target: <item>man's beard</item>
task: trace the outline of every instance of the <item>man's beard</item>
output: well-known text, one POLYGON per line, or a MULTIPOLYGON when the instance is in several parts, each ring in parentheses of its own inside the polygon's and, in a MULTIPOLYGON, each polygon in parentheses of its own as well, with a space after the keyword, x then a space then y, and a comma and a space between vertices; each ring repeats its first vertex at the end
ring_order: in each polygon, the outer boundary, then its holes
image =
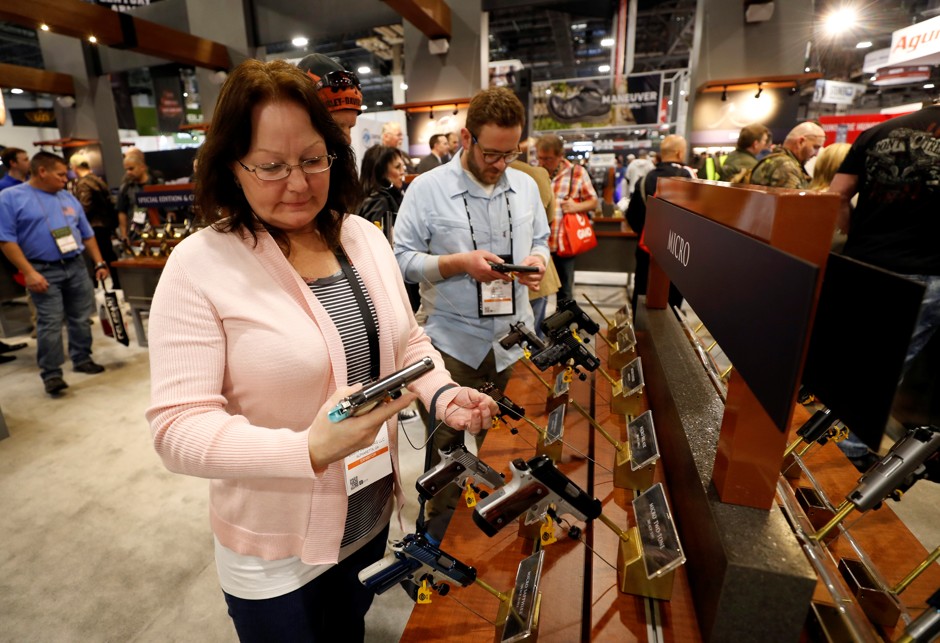
POLYGON ((487 175, 486 171, 477 164, 474 157, 474 154, 470 151, 467 158, 468 168, 474 177, 481 183, 485 185, 495 185, 499 180, 502 175, 503 171, 496 171, 495 178, 492 172, 487 175))

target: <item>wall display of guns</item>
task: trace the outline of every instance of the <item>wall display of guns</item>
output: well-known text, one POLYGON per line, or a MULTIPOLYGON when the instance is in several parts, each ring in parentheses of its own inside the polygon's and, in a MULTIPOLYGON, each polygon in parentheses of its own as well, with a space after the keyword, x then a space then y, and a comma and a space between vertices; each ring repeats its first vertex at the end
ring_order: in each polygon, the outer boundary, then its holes
POLYGON ((121 242, 121 254, 125 257, 167 257, 180 241, 204 226, 197 225, 195 218, 188 218, 179 223, 169 222, 159 227, 154 227, 148 220, 138 224, 136 221, 129 223, 127 237, 121 242))

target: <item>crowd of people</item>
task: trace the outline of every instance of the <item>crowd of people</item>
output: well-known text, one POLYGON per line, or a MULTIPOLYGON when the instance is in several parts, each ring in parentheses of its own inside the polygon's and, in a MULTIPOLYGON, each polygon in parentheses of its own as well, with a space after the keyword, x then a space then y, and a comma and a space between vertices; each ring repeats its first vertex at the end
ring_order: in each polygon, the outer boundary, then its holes
MULTIPOLYGON (((363 103, 358 78, 328 57, 314 53, 298 63, 244 61, 224 83, 195 170, 196 202, 207 225, 170 254, 153 299, 149 325, 152 398, 147 414, 156 450, 169 470, 210 480, 210 516, 218 574, 230 615, 241 639, 363 640, 363 618, 374 597, 358 580, 358 571, 384 555, 390 517, 412 482, 400 480, 397 451, 399 414, 418 399, 434 464, 441 450, 464 442, 468 431, 481 446, 497 404, 478 390, 485 382, 504 390, 523 350, 498 343, 516 322, 538 329, 549 296, 573 298, 575 259, 556 253, 565 215, 595 213, 600 202, 586 167, 566 158, 564 139, 546 134, 533 143, 538 166, 528 164, 522 143, 527 111, 508 88, 483 89, 470 100, 464 128, 430 137, 430 153, 413 166, 398 123, 385 123, 380 144, 366 150, 359 169, 350 142, 363 103), (426 358, 435 368, 409 385, 412 392, 338 422, 329 413, 360 386, 426 358), (508 273, 495 269, 501 262, 533 267, 533 272, 508 273)), ((866 131, 855 145, 829 145, 818 122, 799 122, 776 147, 766 125, 743 127, 733 152, 696 167, 683 136, 667 135, 655 151, 622 158, 617 171, 628 225, 642 235, 648 201, 660 178, 702 176, 738 183, 834 192, 844 199, 838 227, 847 234, 845 254, 918 279, 929 288, 910 359, 937 329, 940 267, 929 245, 938 225, 929 210, 936 180, 915 183, 937 169, 918 156, 925 146, 908 145, 909 159, 886 153, 888 146, 934 128, 938 106, 866 131), (812 177, 805 166, 818 155, 812 177)), ((138 149, 127 152, 117 201, 83 155, 69 159, 75 182, 67 189, 69 162, 56 154, 7 148, 0 157, 8 173, 0 182, 0 251, 22 275, 36 312, 38 366, 46 393, 58 397, 65 390, 63 324, 73 371, 94 375, 105 369, 92 359, 93 282, 112 278, 113 238, 127 239, 139 189, 158 181, 138 149)), ((427 538, 440 543, 460 494, 455 488, 428 503, 427 538)), ((639 245, 632 306, 645 291, 650 254, 639 245)), ((0 343, 0 365, 25 346, 0 343)), ((673 288, 669 303, 681 305, 682 295, 673 288)))

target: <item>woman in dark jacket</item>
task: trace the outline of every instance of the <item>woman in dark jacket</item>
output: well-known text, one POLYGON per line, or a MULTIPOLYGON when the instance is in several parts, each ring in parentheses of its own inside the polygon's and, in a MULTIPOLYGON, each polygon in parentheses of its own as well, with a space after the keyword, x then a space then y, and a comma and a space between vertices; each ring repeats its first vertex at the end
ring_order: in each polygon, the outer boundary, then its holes
POLYGON ((402 190, 405 174, 404 158, 400 150, 392 147, 377 145, 368 149, 364 155, 360 179, 362 187, 364 200, 358 209, 357 214, 379 225, 385 232, 391 243, 391 229, 386 228, 394 225, 395 216, 403 198, 402 190))
MULTIPOLYGON (((364 199, 356 213, 374 223, 384 231, 391 244, 395 219, 403 198, 402 190, 406 173, 404 156, 398 148, 377 145, 368 149, 363 158, 360 181, 363 188, 364 199)), ((413 312, 417 312, 420 305, 419 285, 405 281, 405 285, 413 312)))

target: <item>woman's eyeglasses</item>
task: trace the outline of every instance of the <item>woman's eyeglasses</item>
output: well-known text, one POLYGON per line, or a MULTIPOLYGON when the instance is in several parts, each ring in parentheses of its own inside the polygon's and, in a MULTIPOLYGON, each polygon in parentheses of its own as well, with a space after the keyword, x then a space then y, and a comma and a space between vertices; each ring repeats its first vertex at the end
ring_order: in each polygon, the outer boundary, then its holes
POLYGON ((238 160, 239 165, 247 171, 254 173, 259 180, 266 181, 275 181, 285 179, 289 176, 294 167, 299 167, 304 174, 317 174, 327 171, 331 166, 337 155, 333 154, 309 158, 303 161, 299 164, 294 165, 282 163, 263 164, 250 168, 238 160))
MULTIPOLYGON (((512 152, 502 152, 488 151, 481 148, 482 155, 485 163, 491 165, 497 163, 501 158, 508 165, 520 157, 522 153, 520 149, 512 152)), ((475 135, 471 134, 471 138, 474 145, 480 145, 475 135)))
POLYGON ((353 72, 336 70, 326 73, 315 85, 315 90, 318 91, 324 87, 332 88, 334 92, 349 88, 360 88, 360 82, 357 75, 353 72))

